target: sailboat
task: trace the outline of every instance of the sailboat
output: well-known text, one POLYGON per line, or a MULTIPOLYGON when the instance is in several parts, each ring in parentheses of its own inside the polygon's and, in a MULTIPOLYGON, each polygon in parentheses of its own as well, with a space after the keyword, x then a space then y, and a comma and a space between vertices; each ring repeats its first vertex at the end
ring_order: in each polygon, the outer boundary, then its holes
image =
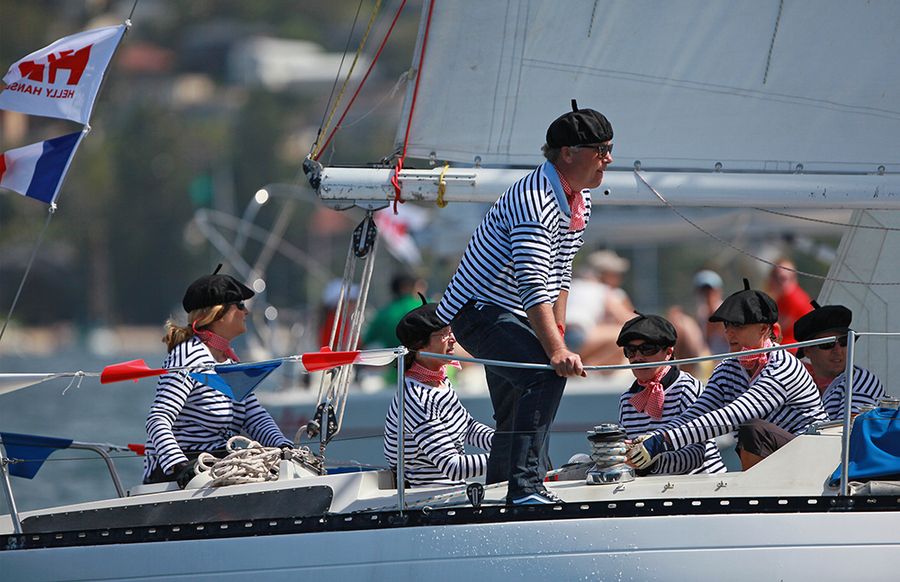
MULTIPOLYGON (((311 158, 304 168, 321 201, 335 208, 383 209, 398 200, 441 200, 449 203, 492 202, 515 180, 541 162, 539 150, 547 125, 574 100, 605 113, 616 129, 616 162, 594 195, 595 213, 607 205, 682 207, 843 208, 854 212, 818 302, 846 304, 862 334, 851 346, 856 361, 889 383, 900 364, 897 343, 887 334, 898 325, 900 267, 894 255, 900 198, 900 81, 897 77, 900 7, 888 1, 849 3, 775 0, 767 2, 602 2, 425 0, 397 142, 400 163, 365 169, 324 167, 311 158), (403 168, 405 156, 448 163, 424 170, 403 168)), ((202 474, 184 490, 161 485, 133 487, 126 497, 30 512, 0 520, 0 578, 12 580, 121 580, 180 578, 231 580, 250 576, 278 580, 317 576, 329 579, 455 580, 470 577, 510 580, 526 577, 659 580, 732 579, 893 579, 900 542, 900 497, 896 480, 853 485, 848 470, 850 419, 814 427, 748 471, 709 475, 628 477, 590 462, 575 462, 555 472, 547 486, 564 501, 557 505, 506 507, 504 485, 399 490, 388 470, 323 474, 315 468, 283 462, 277 480, 213 488, 202 474)), ((889 401, 876 413, 897 417, 889 401)))

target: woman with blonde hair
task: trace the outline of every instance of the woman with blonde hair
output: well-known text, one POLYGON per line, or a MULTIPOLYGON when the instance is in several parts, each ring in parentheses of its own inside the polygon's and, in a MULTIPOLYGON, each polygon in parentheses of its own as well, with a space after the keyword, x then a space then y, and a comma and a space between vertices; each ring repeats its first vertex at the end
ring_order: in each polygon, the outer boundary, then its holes
MULTIPOLYGON (((143 483, 176 481, 183 489, 195 474, 195 462, 201 451, 222 455, 228 439, 242 433, 266 447, 293 447, 253 393, 238 401, 190 377, 187 371, 179 370, 159 376, 156 399, 151 406, 146 425, 148 435, 143 483)), ((182 304, 188 315, 188 325, 180 325, 171 318, 166 324, 167 333, 162 341, 167 345, 168 355, 164 364, 165 369, 239 362, 229 342, 246 331, 246 316, 249 312, 243 302, 255 294, 231 276, 218 274, 221 264, 213 274, 200 277, 187 288, 182 304)))

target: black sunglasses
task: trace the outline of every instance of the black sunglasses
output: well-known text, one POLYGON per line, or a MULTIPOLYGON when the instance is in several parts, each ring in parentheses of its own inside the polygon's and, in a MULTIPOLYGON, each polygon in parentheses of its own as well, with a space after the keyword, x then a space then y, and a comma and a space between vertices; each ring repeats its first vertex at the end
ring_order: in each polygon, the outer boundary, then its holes
POLYGON ((237 307, 238 309, 242 311, 246 309, 245 303, 242 301, 236 301, 238 302, 234 302, 226 303, 225 306, 227 308, 233 305, 237 307))
POLYGON ((594 145, 583 145, 578 147, 592 149, 596 151, 602 157, 613 151, 613 145, 611 142, 610 144, 594 145))
POLYGON ((834 340, 830 342, 814 346, 824 351, 832 350, 835 346, 836 342, 840 347, 846 347, 848 343, 848 336, 840 336, 835 342, 834 340))
POLYGON ((627 345, 623 346, 623 351, 626 358, 630 359, 634 357, 638 351, 645 356, 652 356, 658 353, 663 347, 663 346, 651 343, 645 343, 638 345, 627 345))

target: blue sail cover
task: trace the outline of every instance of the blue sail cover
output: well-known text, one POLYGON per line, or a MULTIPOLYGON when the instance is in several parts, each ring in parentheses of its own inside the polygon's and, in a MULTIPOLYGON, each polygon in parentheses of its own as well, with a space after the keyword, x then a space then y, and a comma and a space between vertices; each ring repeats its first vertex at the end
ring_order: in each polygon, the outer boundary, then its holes
POLYGON ((8 465, 9 475, 32 479, 46 460, 54 451, 67 448, 71 445, 73 439, 64 439, 14 433, 0 432, 0 438, 6 451, 6 457, 17 461, 8 465))
MULTIPOLYGON (((859 415, 854 419, 849 445, 849 481, 864 481, 879 478, 889 480, 900 480, 900 410, 882 407, 859 415)), ((840 483, 841 468, 840 464, 831 477, 830 485, 834 487, 840 483)))

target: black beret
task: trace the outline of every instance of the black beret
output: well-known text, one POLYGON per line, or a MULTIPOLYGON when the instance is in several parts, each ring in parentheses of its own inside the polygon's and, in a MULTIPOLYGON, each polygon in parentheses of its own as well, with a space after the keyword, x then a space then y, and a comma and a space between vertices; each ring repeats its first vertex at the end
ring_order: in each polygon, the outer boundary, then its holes
POLYGON ((726 322, 737 325, 756 324, 754 323, 773 324, 778 321, 778 310, 776 302, 767 294, 761 291, 750 289, 749 281, 744 279, 745 289, 735 293, 726 298, 716 311, 709 318, 709 322, 726 322))
POLYGON ((396 335, 403 345, 409 348, 428 342, 429 335, 448 326, 446 323, 439 319, 436 313, 438 303, 426 303, 405 314, 396 327, 396 335))
POLYGON ((634 340, 642 339, 655 344, 665 346, 674 346, 677 339, 677 333, 675 327, 666 319, 657 315, 648 315, 638 314, 638 317, 631 319, 624 324, 616 341, 617 345, 621 347, 634 340))
POLYGON ((212 275, 205 275, 197 279, 188 287, 182 302, 185 311, 189 313, 194 310, 246 300, 254 296, 254 292, 231 276, 217 274, 222 265, 220 264, 212 275))
MULTIPOLYGON (((852 311, 843 305, 829 305, 821 307, 813 300, 812 303, 814 310, 799 318, 794 325, 794 336, 797 341, 806 341, 812 339, 817 335, 828 332, 833 332, 837 334, 843 334, 849 332, 852 319, 852 311)), ((797 356, 803 357, 802 352, 803 348, 799 348, 797 356)))
POLYGON ((574 98, 572 101, 573 111, 565 114, 556 119, 548 128, 546 136, 547 146, 554 149, 569 146, 593 145, 612 140, 613 136, 613 130, 611 124, 604 115, 592 109, 578 109, 574 98))

